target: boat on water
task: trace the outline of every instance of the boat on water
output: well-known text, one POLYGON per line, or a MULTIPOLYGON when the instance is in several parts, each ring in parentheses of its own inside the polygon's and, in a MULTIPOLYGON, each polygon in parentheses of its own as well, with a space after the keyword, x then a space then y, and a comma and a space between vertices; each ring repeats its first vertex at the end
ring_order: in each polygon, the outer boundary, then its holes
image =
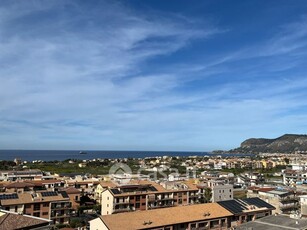
POLYGON ((79 154, 87 154, 87 152, 81 151, 80 150, 79 154))

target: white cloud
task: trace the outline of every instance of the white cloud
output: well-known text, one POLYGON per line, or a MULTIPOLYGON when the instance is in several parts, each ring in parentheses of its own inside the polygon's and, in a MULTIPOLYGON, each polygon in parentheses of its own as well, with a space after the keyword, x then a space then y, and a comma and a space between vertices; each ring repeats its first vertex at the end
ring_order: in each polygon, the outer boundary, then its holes
POLYGON ((271 59, 272 69, 261 62, 237 66, 232 64, 258 57, 266 62, 271 56, 298 54, 297 47, 304 47, 305 29, 302 23, 283 28, 284 32, 268 41, 255 44, 252 48, 237 50, 219 57, 204 54, 205 60, 189 60, 185 63, 180 62, 164 63, 158 61, 154 69, 148 69, 148 64, 162 57, 172 56, 184 48, 188 48, 193 41, 205 41, 226 31, 188 18, 171 15, 156 14, 148 16, 132 10, 121 3, 99 2, 99 6, 89 9, 71 1, 59 2, 18 2, 0 7, 0 104, 0 144, 2 148, 65 148, 120 149, 131 148, 161 150, 205 150, 234 147, 234 140, 243 140, 251 134, 260 135, 270 129, 270 135, 282 134, 289 119, 294 128, 305 121, 301 112, 295 116, 287 112, 306 106, 304 90, 307 83, 301 75, 288 75, 283 72, 296 66, 300 61, 289 62, 286 57, 283 61, 286 65, 271 59), (278 70, 284 79, 265 79, 263 75, 278 70), (259 76, 259 80, 249 79, 243 77, 259 76), (221 140, 225 140, 225 144, 221 147, 221 140), (299 44, 295 48, 292 43, 299 44))

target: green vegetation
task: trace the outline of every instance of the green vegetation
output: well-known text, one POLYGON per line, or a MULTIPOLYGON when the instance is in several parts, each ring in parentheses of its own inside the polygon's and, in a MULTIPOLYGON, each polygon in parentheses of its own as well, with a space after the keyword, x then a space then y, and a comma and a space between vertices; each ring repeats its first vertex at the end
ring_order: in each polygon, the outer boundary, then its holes
POLYGON ((30 163, 26 164, 27 168, 32 169, 39 169, 46 172, 57 173, 59 174, 64 173, 78 173, 83 174, 88 173, 93 175, 97 175, 108 174, 111 165, 106 165, 100 164, 102 165, 96 164, 92 164, 92 162, 91 162, 84 167, 79 167, 79 163, 82 161, 78 161, 73 163, 69 163, 69 161, 65 161, 61 162, 57 161, 55 162, 48 162, 34 163, 30 163))
POLYGON ((0 161, 0 170, 10 170, 17 165, 16 164, 16 163, 12 161, 10 161, 2 160, 4 161, 0 161))
POLYGON ((245 190, 241 190, 239 191, 234 191, 234 199, 240 199, 247 198, 246 192, 247 193, 245 190))
POLYGON ((232 169, 224 169, 220 171, 224 172, 233 173, 234 175, 238 175, 245 172, 246 171, 248 171, 248 169, 244 168, 236 168, 232 169))

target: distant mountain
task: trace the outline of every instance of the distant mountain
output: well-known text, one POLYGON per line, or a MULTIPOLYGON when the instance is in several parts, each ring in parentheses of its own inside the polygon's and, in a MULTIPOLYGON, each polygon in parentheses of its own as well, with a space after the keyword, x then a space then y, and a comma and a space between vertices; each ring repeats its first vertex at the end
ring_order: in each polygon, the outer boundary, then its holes
POLYGON ((246 140, 242 142, 240 147, 229 151, 229 152, 246 153, 286 153, 303 152, 307 153, 307 135, 290 134, 286 134, 282 136, 275 139, 257 138, 251 138, 246 140))

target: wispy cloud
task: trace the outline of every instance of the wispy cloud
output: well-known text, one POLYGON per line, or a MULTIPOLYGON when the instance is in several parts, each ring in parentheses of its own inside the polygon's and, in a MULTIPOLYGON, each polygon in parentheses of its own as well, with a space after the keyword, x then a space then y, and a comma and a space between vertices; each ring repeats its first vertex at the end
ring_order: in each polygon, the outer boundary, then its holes
POLYGON ((62 148, 123 149, 208 150, 216 148, 234 147, 251 134, 262 136, 265 131, 270 130, 265 136, 274 136, 291 129, 298 132, 304 130, 298 125, 305 121, 302 109, 307 106, 305 102, 307 82, 302 74, 304 70, 289 74, 288 71, 303 65, 301 56, 305 58, 306 18, 302 17, 299 22, 281 26, 279 34, 272 34, 270 39, 264 40, 226 52, 219 50, 218 54, 209 54, 192 46, 196 43, 202 44, 223 36, 228 33, 238 33, 227 26, 221 26, 177 14, 168 14, 157 12, 142 13, 121 2, 100 1, 87 4, 73 1, 32 1, 22 2, 8 1, 0 7, 0 148, 62 148), (221 139, 230 140, 220 147, 221 139), (194 53, 198 54, 197 59, 188 57, 194 53), (276 77, 267 78, 272 72, 276 77))

